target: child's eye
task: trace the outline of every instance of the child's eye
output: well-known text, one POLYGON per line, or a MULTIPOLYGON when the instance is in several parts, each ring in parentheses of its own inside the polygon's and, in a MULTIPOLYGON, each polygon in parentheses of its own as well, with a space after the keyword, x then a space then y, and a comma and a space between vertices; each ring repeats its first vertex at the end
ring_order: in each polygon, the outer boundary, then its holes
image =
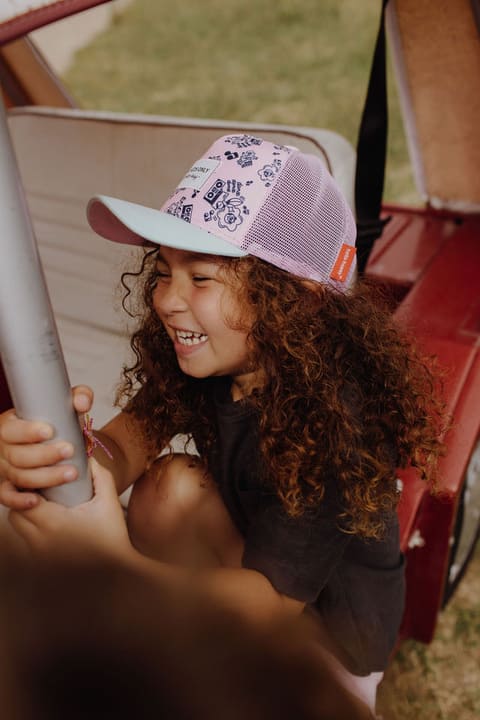
POLYGON ((194 277, 193 275, 193 281, 195 282, 202 283, 212 279, 211 278, 206 276, 195 275, 194 277))
POLYGON ((167 268, 163 267, 158 267, 158 265, 155 269, 155 275, 158 277, 164 277, 169 276, 169 272, 167 268))

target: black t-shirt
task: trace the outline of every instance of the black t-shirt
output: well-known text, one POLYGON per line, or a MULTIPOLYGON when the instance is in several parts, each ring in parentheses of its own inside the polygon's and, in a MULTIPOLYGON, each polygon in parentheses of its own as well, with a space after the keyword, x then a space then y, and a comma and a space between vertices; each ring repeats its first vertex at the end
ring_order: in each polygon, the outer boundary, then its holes
POLYGON ((403 611, 404 587, 403 559, 399 547, 398 517, 394 514, 387 520, 385 535, 381 540, 366 540, 343 532, 337 528, 337 516, 340 510, 334 479, 326 485, 325 497, 318 509, 307 511, 297 519, 288 516, 274 490, 262 483, 259 455, 256 412, 248 403, 231 401, 230 383, 220 378, 215 385, 215 403, 217 430, 217 444, 209 459, 209 466, 231 518, 246 540, 242 563, 244 567, 256 570, 266 576, 278 592, 306 603, 311 611, 320 615, 339 656, 351 672, 361 675, 384 670, 396 639, 403 611))

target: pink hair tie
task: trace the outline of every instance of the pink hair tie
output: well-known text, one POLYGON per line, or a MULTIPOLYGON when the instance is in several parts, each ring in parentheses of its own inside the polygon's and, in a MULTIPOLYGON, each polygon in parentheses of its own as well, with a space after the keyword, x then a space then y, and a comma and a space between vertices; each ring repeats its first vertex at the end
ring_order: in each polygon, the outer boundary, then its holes
POLYGON ((93 420, 86 412, 84 419, 84 423, 82 431, 85 438, 86 444, 86 452, 88 459, 92 456, 94 451, 97 446, 101 447, 110 459, 114 459, 112 455, 108 448, 94 435, 92 427, 93 425, 93 420))

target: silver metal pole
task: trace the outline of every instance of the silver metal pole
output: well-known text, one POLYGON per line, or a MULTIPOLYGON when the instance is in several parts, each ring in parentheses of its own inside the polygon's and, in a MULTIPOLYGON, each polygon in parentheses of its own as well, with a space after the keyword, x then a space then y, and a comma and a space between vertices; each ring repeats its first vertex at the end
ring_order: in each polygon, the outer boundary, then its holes
POLYGON ((75 448, 74 458, 65 462, 74 464, 79 472, 79 480, 42 492, 48 498, 69 507, 91 499, 92 489, 82 435, 72 404, 70 385, 51 305, 11 141, 0 87, 0 354, 9 388, 17 414, 24 419, 48 421, 55 429, 55 438, 71 442, 75 448))

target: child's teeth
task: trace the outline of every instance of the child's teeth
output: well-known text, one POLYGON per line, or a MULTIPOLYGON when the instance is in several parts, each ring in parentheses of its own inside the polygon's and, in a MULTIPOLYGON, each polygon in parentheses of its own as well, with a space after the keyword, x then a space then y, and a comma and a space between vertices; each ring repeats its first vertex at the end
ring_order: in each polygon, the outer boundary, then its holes
POLYGON ((194 345, 199 344, 207 340, 207 335, 200 333, 193 332, 177 331, 176 335, 178 340, 181 344, 188 345, 194 345))

